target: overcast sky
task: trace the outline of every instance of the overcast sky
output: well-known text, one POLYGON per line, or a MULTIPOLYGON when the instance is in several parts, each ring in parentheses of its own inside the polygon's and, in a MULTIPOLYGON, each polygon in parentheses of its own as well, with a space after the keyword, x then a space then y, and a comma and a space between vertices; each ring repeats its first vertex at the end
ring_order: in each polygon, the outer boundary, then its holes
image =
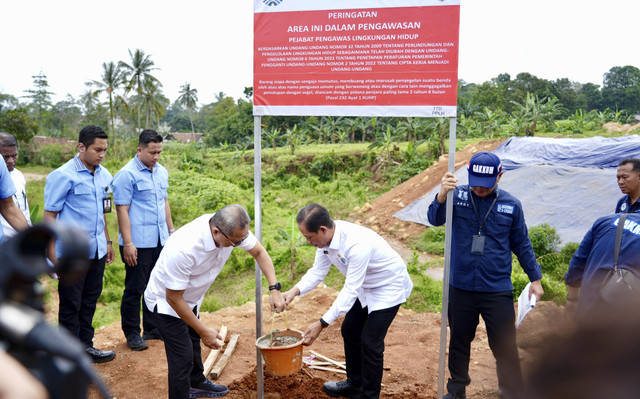
MULTIPOLYGON (((185 0, 181 1, 113 0, 108 2, 80 0, 17 0, 3 2, 0 13, 0 93, 22 96, 25 90, 33 88, 33 76, 42 71, 47 77, 56 102, 70 94, 77 99, 85 89, 85 81, 100 79, 103 62, 129 61, 128 49, 140 48, 150 55, 158 68, 153 74, 163 83, 163 92, 172 102, 176 100, 181 85, 188 81, 197 90, 200 104, 211 103, 219 91, 235 98, 242 98, 244 87, 252 86, 253 26, 253 0, 185 0)), ((541 0, 533 1, 511 0, 461 0, 459 55, 459 78, 468 82, 481 83, 505 72, 514 77, 522 71, 545 79, 569 78, 573 82, 602 84, 603 74, 615 66, 633 65, 640 68, 640 44, 637 19, 640 15, 640 2, 636 0, 541 0)))

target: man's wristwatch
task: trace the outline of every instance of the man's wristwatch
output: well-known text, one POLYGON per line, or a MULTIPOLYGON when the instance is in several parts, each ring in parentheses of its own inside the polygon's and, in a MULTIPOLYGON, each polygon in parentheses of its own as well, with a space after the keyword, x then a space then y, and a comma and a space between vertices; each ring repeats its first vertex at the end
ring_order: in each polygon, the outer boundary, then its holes
POLYGON ((276 282, 276 284, 269 286, 269 290, 272 291, 272 290, 276 290, 280 291, 282 288, 282 286, 280 282, 276 282))
POLYGON ((323 318, 319 318, 321 319, 319 320, 323 328, 325 328, 329 326, 329 322, 328 324, 323 318))
POLYGON ((112 245, 112 240, 108 240, 107 243, 107 245, 112 245))

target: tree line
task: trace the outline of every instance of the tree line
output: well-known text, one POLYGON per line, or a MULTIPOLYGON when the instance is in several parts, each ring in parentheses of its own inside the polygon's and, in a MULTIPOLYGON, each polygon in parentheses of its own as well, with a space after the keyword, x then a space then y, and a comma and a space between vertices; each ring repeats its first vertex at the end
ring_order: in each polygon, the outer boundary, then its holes
MULTIPOLYGON (((162 133, 175 132, 203 132, 205 145, 249 149, 253 144, 252 87, 245 87, 245 98, 235 100, 221 92, 216 94, 214 103, 204 104, 198 103, 198 90, 187 81, 180 87, 179 96, 172 102, 162 92, 163 85, 153 74, 157 68, 151 56, 140 49, 129 51, 129 60, 103 62, 101 76, 86 82, 86 89, 77 99, 68 94, 65 100, 53 103, 47 77, 43 71, 33 77, 33 88, 18 96, 0 92, 0 129, 12 133, 25 143, 36 135, 75 138, 83 125, 92 124, 103 126, 112 135, 128 137, 145 128, 152 128, 162 133)), ((576 133, 596 129, 606 122, 631 123, 640 111, 640 68, 629 66, 615 66, 604 74, 602 87, 592 83, 583 84, 564 78, 551 81, 522 72, 513 79, 506 72, 481 84, 458 81, 458 134, 469 137, 478 136, 489 137, 534 135, 541 130, 576 133)), ((392 141, 406 140, 418 145, 426 141, 431 143, 437 152, 443 153, 448 121, 437 118, 369 118, 361 117, 267 116, 262 118, 264 145, 269 147, 288 146, 293 152, 297 146, 310 142, 323 143, 368 142, 373 147, 388 147, 392 141)))

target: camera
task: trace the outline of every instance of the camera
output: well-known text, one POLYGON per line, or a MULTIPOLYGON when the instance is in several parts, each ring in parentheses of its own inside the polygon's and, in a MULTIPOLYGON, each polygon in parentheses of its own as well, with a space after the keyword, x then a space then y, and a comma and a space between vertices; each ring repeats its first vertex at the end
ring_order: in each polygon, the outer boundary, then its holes
POLYGON ((111 398, 106 386, 97 375, 82 343, 63 328, 57 328, 48 324, 44 318, 43 289, 38 279, 41 275, 55 273, 67 280, 73 280, 86 272, 89 266, 87 254, 89 246, 85 233, 77 229, 56 224, 44 224, 31 227, 8 240, 0 245, 0 347, 16 359, 40 381, 48 391, 51 399, 83 399, 87 397, 89 384, 94 383, 104 398, 111 398), (46 256, 47 249, 53 240, 57 240, 63 252, 57 265, 51 267, 46 256))

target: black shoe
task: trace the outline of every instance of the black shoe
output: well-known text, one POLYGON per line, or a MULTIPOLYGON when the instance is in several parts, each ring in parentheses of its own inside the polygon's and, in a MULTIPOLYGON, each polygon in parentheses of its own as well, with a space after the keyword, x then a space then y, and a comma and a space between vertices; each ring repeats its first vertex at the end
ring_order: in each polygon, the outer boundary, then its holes
POLYGON ((442 397, 444 398, 442 399, 466 399, 466 394, 463 392, 459 392, 455 393, 448 393, 442 397))
POLYGON ((190 387, 189 395, 190 399, 201 398, 215 398, 225 396, 228 392, 228 387, 211 382, 209 379, 205 379, 205 381, 196 387, 190 387))
POLYGON ((354 387, 350 380, 348 379, 345 381, 331 381, 324 383, 323 387, 325 392, 330 396, 335 397, 339 397, 341 396, 355 399, 360 398, 361 390, 362 389, 354 387))
POLYGON ((148 348, 148 345, 143 338, 142 338, 136 333, 132 333, 126 337, 127 345, 132 351, 140 351, 144 350, 148 348))
POLYGON ((143 332, 142 337, 143 340, 160 340, 162 341, 163 339, 158 330, 156 329, 155 329, 148 332, 143 332))
POLYGON ((93 347, 89 347, 85 349, 87 353, 91 358, 94 363, 103 363, 108 362, 114 359, 116 355, 114 351, 102 351, 97 349, 93 347))

